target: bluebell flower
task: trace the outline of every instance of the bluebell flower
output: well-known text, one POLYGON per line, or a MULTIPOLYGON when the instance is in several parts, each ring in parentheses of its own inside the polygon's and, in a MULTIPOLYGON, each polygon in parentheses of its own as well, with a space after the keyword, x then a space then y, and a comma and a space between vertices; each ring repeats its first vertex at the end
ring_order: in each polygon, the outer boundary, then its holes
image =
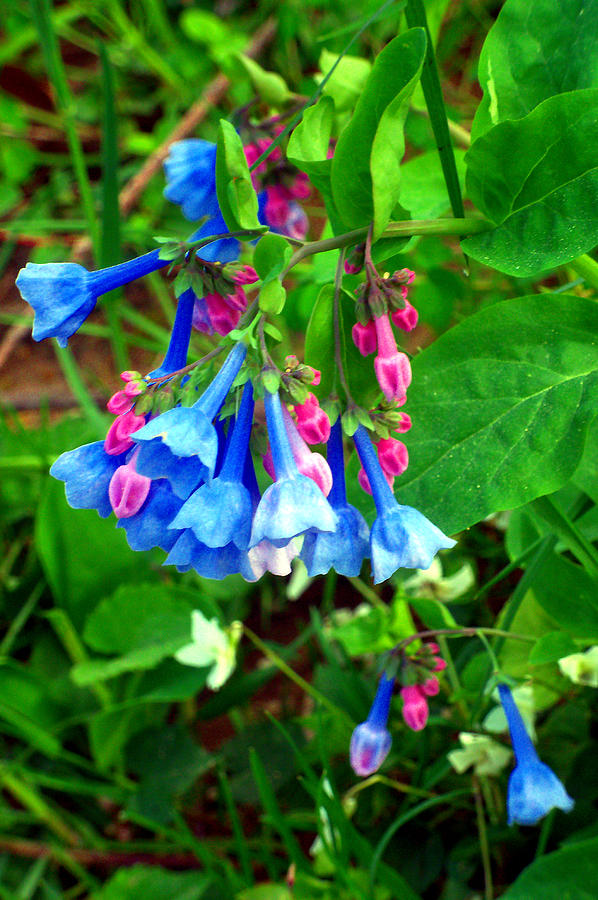
POLYGON ((328 496, 328 500, 338 517, 338 524, 335 532, 308 532, 305 536, 301 556, 310 576, 326 573, 332 567, 340 574, 350 577, 359 575, 363 561, 369 554, 369 528, 363 516, 355 507, 347 503, 345 483, 342 430, 340 418, 332 426, 327 444, 327 458, 333 477, 332 487, 328 496))
POLYGON ((222 547, 214 548, 209 547, 197 539, 191 529, 187 528, 181 532, 163 565, 175 565, 180 573, 193 569, 203 577, 217 580, 221 580, 231 574, 241 574, 246 581, 255 581, 256 577, 252 569, 247 552, 242 550, 232 541, 222 547))
POLYGON ((173 528, 190 528, 198 540, 210 548, 221 548, 233 542, 242 552, 247 550, 251 531, 252 511, 252 499, 249 491, 242 481, 248 451, 253 415, 253 389, 250 381, 245 386, 237 418, 232 429, 232 435, 227 447, 222 469, 217 477, 200 486, 187 500, 172 523, 173 528))
POLYGON ((574 801, 567 793, 563 785, 551 769, 540 760, 525 727, 523 720, 508 686, 502 683, 498 688, 501 702, 507 719, 516 761, 516 765, 509 778, 507 801, 508 824, 534 825, 553 808, 558 808, 568 813, 574 807, 574 801))
POLYGON ((169 262, 159 258, 159 249, 142 256, 108 268, 92 272, 75 263, 54 263, 40 264, 29 262, 19 273, 16 282, 22 297, 34 310, 33 339, 38 341, 55 336, 62 347, 66 346, 68 338, 74 334, 92 311, 99 296, 165 266, 169 262))
POLYGON ((300 474, 292 454, 283 418, 281 403, 277 392, 273 394, 266 391, 264 399, 268 432, 276 477, 276 482, 266 489, 255 512, 250 543, 251 548, 266 539, 279 548, 285 546, 292 538, 311 530, 329 532, 334 531, 338 522, 338 517, 318 487, 312 479, 300 474))
POLYGON ((133 439, 141 445, 137 462, 137 471, 149 477, 165 477, 169 479, 176 493, 185 500, 196 487, 200 479, 206 479, 214 474, 218 452, 218 436, 212 421, 217 414, 245 358, 246 346, 239 342, 229 354, 213 381, 195 404, 190 407, 176 407, 156 417, 132 435, 133 439))
POLYGON ((449 538, 416 509, 398 504, 385 478, 369 436, 364 426, 359 426, 354 435, 354 439, 360 459, 369 481, 377 511, 377 516, 370 533, 370 549, 374 582, 379 583, 389 578, 399 567, 428 569, 438 550, 452 548, 456 542, 449 538))
POLYGON ((388 718, 395 678, 389 678, 383 673, 380 679, 376 695, 367 720, 356 727, 353 732, 350 744, 350 763, 356 774, 364 777, 372 774, 378 770, 390 751, 392 740, 391 736, 386 726, 388 718))
POLYGON ((140 510, 132 516, 118 520, 117 527, 125 529, 127 540, 132 550, 137 551, 143 551, 158 547, 169 552, 182 532, 171 529, 170 524, 182 505, 182 501, 174 493, 168 481, 164 479, 153 480, 146 500, 140 510))
POLYGON ((73 509, 94 509, 103 517, 109 516, 112 511, 108 490, 111 479, 117 469, 125 463, 127 454, 110 455, 105 452, 103 441, 97 441, 63 453, 52 465, 50 473, 53 477, 64 482, 67 501, 73 509))

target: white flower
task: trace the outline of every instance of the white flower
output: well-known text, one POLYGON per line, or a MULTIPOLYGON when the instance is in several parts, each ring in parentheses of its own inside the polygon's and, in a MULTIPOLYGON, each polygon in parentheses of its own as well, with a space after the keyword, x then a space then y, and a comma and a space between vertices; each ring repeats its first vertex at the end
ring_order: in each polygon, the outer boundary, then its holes
POLYGON ((584 652, 572 654, 558 660, 558 664, 561 671, 568 678, 575 683, 593 687, 598 687, 598 646, 593 646, 584 652))
POLYGON ((463 732, 458 735, 463 748, 450 751, 447 755, 450 763, 457 773, 461 774, 468 768, 473 765, 475 773, 479 775, 498 775, 507 764, 512 754, 510 749, 495 741, 490 736, 480 734, 463 732))
POLYGON ((180 664, 198 667, 211 667, 207 680, 207 686, 213 690, 218 690, 226 681, 234 670, 236 662, 236 649, 239 642, 242 630, 242 623, 235 621, 228 628, 222 629, 215 617, 209 620, 198 610, 193 610, 191 616, 191 631, 192 641, 178 650, 173 656, 180 664))
POLYGON ((434 599, 445 602, 450 602, 466 593, 475 583, 473 568, 467 563, 453 575, 444 577, 441 562, 436 557, 428 569, 416 570, 414 574, 403 582, 403 588, 408 595, 420 598, 434 599))

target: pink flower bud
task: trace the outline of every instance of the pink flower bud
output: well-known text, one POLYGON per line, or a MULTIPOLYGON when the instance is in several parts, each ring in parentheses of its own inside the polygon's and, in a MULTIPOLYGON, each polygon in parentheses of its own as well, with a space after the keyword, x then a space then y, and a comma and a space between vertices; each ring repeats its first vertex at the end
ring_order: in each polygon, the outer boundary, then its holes
POLYGON ((377 347, 377 343, 376 328, 373 320, 371 320, 365 325, 358 322, 352 327, 352 335, 353 341, 362 356, 366 356, 376 351, 377 347))
POLYGON ((131 401, 123 389, 112 395, 106 405, 107 410, 114 415, 119 415, 129 410, 131 406, 131 401))
POLYGON ((440 649, 438 644, 434 642, 430 642, 425 645, 425 649, 431 653, 434 654, 438 654, 440 649))
POLYGON ((407 388, 411 382, 411 367, 407 355, 398 351, 388 314, 373 319, 376 330, 378 349, 378 354, 374 362, 374 368, 378 382, 387 400, 405 401, 407 388))
POLYGON ((391 317, 394 325, 399 328, 407 332, 411 331, 416 327, 418 320, 418 312, 411 304, 407 303, 403 309, 398 309, 393 312, 391 317))
POLYGON ((275 470, 273 461, 272 452, 269 447, 268 450, 263 454, 262 458, 262 462, 264 469, 268 475, 273 479, 271 480, 276 480, 275 470))
POLYGON ((434 662, 433 671, 439 672, 444 670, 448 666, 445 660, 439 657, 435 657, 434 662))
POLYGON ((357 274, 362 270, 362 266, 352 263, 346 260, 344 264, 345 273, 350 275, 357 274))
POLYGON ((283 417, 292 453, 300 473, 312 479, 320 488, 326 497, 332 488, 332 474, 329 466, 324 457, 311 451, 299 432, 296 425, 286 407, 283 405, 283 417))
POLYGON ((128 412, 118 416, 113 422, 108 431, 104 443, 105 452, 111 455, 118 455, 129 449, 134 444, 129 435, 142 427, 145 423, 145 417, 136 415, 132 410, 128 412))
POLYGON ((407 447, 399 440, 392 438, 383 438, 378 441, 378 456, 380 464, 384 472, 394 476, 399 476, 407 469, 409 460, 407 447))
POLYGON ((138 381, 129 381, 124 390, 125 395, 129 398, 133 398, 140 395, 144 392, 144 386, 138 381))
POLYGON ((267 199, 266 200, 265 215, 270 224, 276 228, 284 228, 290 213, 289 200, 283 187, 279 185, 271 185, 266 188, 267 199))
POLYGON ((133 459, 128 464, 120 466, 114 473, 110 481, 108 490, 110 502, 116 517, 120 519, 131 517, 141 509, 148 495, 151 485, 151 479, 138 473, 133 459))
POLYGON ((331 426, 328 416, 320 407, 316 397, 310 392, 306 401, 302 404, 298 404, 294 406, 297 417, 297 428, 302 438, 309 444, 317 444, 327 442, 330 435, 331 426))
POLYGON ((412 421, 410 416, 405 413, 401 413, 401 419, 395 430, 400 433, 404 433, 408 431, 412 426, 412 421))
POLYGON ((314 368, 310 366, 311 369, 313 373, 312 384, 313 386, 317 386, 320 384, 321 378, 321 371, 314 368))
POLYGON ((129 382, 140 378, 141 376, 139 372, 135 371, 128 370, 120 373, 120 378, 125 382, 129 382))
POLYGON ((219 334, 223 335, 227 334, 236 327, 241 316, 241 310, 231 308, 220 294, 215 293, 208 295, 204 298, 207 308, 212 328, 219 334))
POLYGON ((438 680, 435 676, 431 676, 431 677, 427 679, 420 686, 421 689, 426 696, 434 696, 438 694, 439 690, 439 684, 438 680))
POLYGON ((425 695, 421 690, 419 685, 411 685, 402 688, 400 692, 404 702, 402 712, 404 720, 408 727, 415 731, 419 731, 423 729, 427 723, 429 712, 427 700, 425 695))
POLYGON ((291 184, 290 184, 288 189, 291 196, 297 199, 305 199, 311 194, 311 185, 307 176, 305 173, 299 173, 291 184))
POLYGON ((233 274, 233 282, 238 285, 245 284, 252 284, 258 281, 259 277, 254 268, 248 265, 244 265, 233 274))

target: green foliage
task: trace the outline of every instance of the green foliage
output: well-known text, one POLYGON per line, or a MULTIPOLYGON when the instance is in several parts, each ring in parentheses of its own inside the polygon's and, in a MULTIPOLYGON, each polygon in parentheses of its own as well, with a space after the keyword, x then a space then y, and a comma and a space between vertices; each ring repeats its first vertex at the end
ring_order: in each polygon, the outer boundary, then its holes
POLYGON ((520 506, 541 495, 555 491, 571 478, 581 458, 587 428, 595 413, 598 361, 593 333, 598 324, 594 303, 574 296, 545 294, 506 301, 475 313, 420 354, 414 362, 414 379, 410 394, 410 411, 415 422, 410 440, 411 461, 400 490, 401 500, 427 512, 448 533, 454 533, 498 510, 520 506))
POLYGON ((564 263, 589 250, 598 242, 598 230, 593 212, 598 201, 598 162, 595 151, 598 128, 594 114, 598 98, 598 89, 566 93, 547 99, 521 120, 504 122, 493 127, 474 143, 466 156, 468 193, 482 212, 499 226, 495 230, 470 237, 462 245, 465 252, 500 271, 519 277, 537 275, 564 263), (509 152, 516 146, 517 153, 509 152))
POLYGON ((497 19, 487 37, 480 55, 478 75, 484 94, 476 112, 472 128, 472 136, 478 137, 495 125, 506 120, 522 118, 543 101, 554 95, 598 86, 598 4, 593 0, 561 0, 557 5, 550 0, 539 0, 532 5, 523 0, 506 0, 497 19))
POLYGON ((222 215, 229 229, 234 232, 246 229, 264 230, 257 219, 258 201, 251 179, 241 140, 233 125, 224 119, 220 119, 216 163, 216 184, 218 201, 222 215))
POLYGON ((344 225, 351 229, 374 222, 374 239, 380 237, 400 196, 400 165, 404 152, 403 125, 407 113, 409 101, 420 75, 426 46, 425 32, 421 29, 411 29, 388 44, 378 56, 358 102, 350 123, 341 133, 332 163, 331 182, 334 201, 344 225))
POLYGON ((598 875, 598 861, 596 855, 598 842, 595 838, 568 846, 535 861, 518 877, 514 883, 502 896, 507 900, 524 900, 533 895, 540 895, 547 900, 560 900, 568 895, 583 900, 589 900, 593 896, 598 875))

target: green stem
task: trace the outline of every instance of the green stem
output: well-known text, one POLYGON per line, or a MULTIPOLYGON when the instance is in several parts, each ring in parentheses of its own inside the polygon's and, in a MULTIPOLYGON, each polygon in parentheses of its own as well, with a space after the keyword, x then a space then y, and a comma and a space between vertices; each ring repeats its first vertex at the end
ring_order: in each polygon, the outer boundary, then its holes
POLYGON ((381 784, 391 788, 401 793, 419 797, 430 798, 436 796, 432 792, 406 784, 397 781, 384 776, 379 773, 375 773, 362 781, 358 782, 344 794, 344 799, 349 799, 355 796, 360 792, 365 789, 376 784, 381 784))
POLYGON ((353 729, 354 723, 349 715, 334 704, 328 698, 315 688, 299 675, 271 648, 267 645, 247 626, 243 624, 243 632, 260 651, 284 674, 317 702, 319 703, 337 716, 340 714, 347 724, 353 729))
MULTIPOLYGON (((45 614, 52 625, 57 636, 63 645, 72 662, 78 664, 89 660, 88 655, 69 617, 64 609, 56 607, 45 614)), ((111 693, 105 684, 100 681, 90 685, 90 690, 95 694, 104 711, 110 709, 112 702, 111 693)))
POLYGON ((80 843, 79 837, 30 785, 16 777, 6 766, 2 765, 0 769, 0 784, 40 821, 46 824, 51 831, 69 845, 74 846, 80 843))
MULTIPOLYGON (((441 218, 430 220, 409 220, 398 222, 389 222, 380 239, 421 235, 451 235, 464 236, 491 230, 494 226, 489 222, 483 219, 463 218, 441 218)), ((282 278, 298 263, 305 258, 316 253, 343 248, 365 241, 369 230, 369 226, 365 226, 332 238, 306 243, 293 254, 284 272, 282 278)))
POLYGON ((479 783, 477 777, 473 774, 472 779, 473 790, 475 801, 477 825, 484 874, 485 892, 485 900, 493 900, 494 893, 493 887, 491 861, 485 815, 482 796, 479 783))
MULTIPOLYGON (((453 693, 459 697, 461 693, 461 683, 449 649, 447 640, 445 635, 438 635, 438 641, 442 657, 447 662, 447 674, 453 693)), ((464 721, 468 721, 469 717, 467 706, 464 700, 460 699, 455 703, 464 721)))
POLYGON ((585 537, 566 513, 560 509, 551 496, 542 496, 533 501, 530 505, 531 512, 542 518, 550 527, 553 533, 564 543, 567 548, 579 561, 591 577, 598 578, 598 554, 592 543, 585 537))
POLYGON ((598 262, 586 253, 571 262, 567 265, 571 268, 598 292, 598 262))
POLYGON ((387 612, 388 608, 387 604, 383 601, 373 588, 370 587, 357 577, 349 577, 347 579, 360 594, 375 607, 384 611, 387 612))

